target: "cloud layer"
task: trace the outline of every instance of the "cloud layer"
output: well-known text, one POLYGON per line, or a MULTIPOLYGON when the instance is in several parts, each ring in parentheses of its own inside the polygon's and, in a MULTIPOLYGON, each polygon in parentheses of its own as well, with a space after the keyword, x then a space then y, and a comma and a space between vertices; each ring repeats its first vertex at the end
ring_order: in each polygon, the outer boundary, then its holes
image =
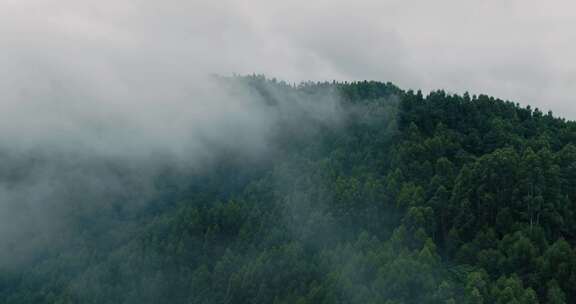
POLYGON ((576 77, 576 65, 571 56, 576 50, 576 31, 575 4, 565 0, 543 3, 539 1, 504 0, 468 1, 445 0, 432 2, 387 0, 333 1, 293 1, 235 0, 211 1, 203 0, 162 2, 145 0, 106 1, 34 0, 4 0, 0 6, 0 39, 3 87, 1 92, 3 103, 24 91, 32 97, 58 86, 84 94, 106 98, 127 88, 126 82, 131 83, 130 94, 137 88, 145 96, 165 94, 158 87, 168 90, 192 79, 191 74, 263 73, 289 80, 371 79, 391 81, 404 87, 428 90, 442 88, 456 92, 485 93, 554 111, 569 118, 576 118, 576 109, 572 106, 576 77))
POLYGON ((257 156, 267 151, 270 133, 279 120, 306 115, 320 122, 337 118, 332 95, 323 96, 318 104, 300 103, 298 96, 277 96, 282 103, 274 112, 263 106, 258 94, 240 87, 230 91, 213 81, 210 74, 260 73, 294 82, 305 80, 375 80, 390 81, 402 87, 427 90, 440 89, 456 92, 484 93, 553 111, 564 117, 575 119, 576 62, 572 58, 576 50, 576 4, 563 0, 553 2, 506 0, 466 1, 362 0, 353 1, 183 0, 157 1, 147 0, 1 0, 0 6, 0 151, 3 161, 0 172, 0 248, 14 248, 0 254, 0 266, 46 247, 72 224, 60 219, 70 219, 71 208, 93 210, 113 201, 146 194, 160 159, 194 167, 209 161, 217 147, 257 156))

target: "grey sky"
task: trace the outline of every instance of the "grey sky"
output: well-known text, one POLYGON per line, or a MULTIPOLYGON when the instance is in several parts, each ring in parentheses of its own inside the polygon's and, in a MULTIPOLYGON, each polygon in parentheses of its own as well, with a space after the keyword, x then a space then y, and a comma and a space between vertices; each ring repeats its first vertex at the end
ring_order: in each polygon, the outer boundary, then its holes
MULTIPOLYGON (((210 74, 259 73, 291 81, 310 80, 358 80, 369 79, 393 82, 402 87, 427 90, 440 88, 455 92, 484 93, 552 110, 560 115, 576 120, 576 108, 573 104, 576 88, 576 5, 569 1, 447 0, 427 1, 305 0, 0 0, 0 151, 6 160, 2 172, 18 172, 29 163, 29 158, 44 160, 45 164, 33 166, 17 187, 0 180, 0 248, 14 248, 12 241, 21 240, 19 250, 33 252, 51 242, 53 235, 58 235, 69 206, 76 206, 78 194, 88 203, 106 204, 106 195, 139 192, 149 184, 158 163, 178 161, 178 165, 203 166, 210 162, 216 148, 231 148, 242 155, 258 157, 267 153, 270 131, 285 117, 311 117, 319 121, 338 122, 337 97, 327 93, 315 105, 292 96, 277 96, 281 103, 277 111, 263 107, 252 92, 241 90, 231 95, 205 77, 210 74), (114 174, 106 171, 105 163, 122 164, 133 187, 125 187, 126 181, 112 178, 114 174), (29 240, 28 233, 41 231, 39 238, 29 240)), ((0 266, 24 254, 0 250, 0 266)), ((296 120, 291 125, 307 126, 296 120)))
POLYGON ((15 86, 30 92, 31 78, 36 79, 36 87, 46 88, 46 79, 64 82, 64 86, 85 85, 75 91, 92 96, 123 89, 116 81, 132 81, 132 88, 141 87, 148 96, 149 90, 160 96, 164 85, 148 85, 157 81, 184 83, 194 75, 210 73, 261 73, 289 80, 373 79, 393 82, 402 87, 428 90, 440 88, 455 92, 485 93, 525 104, 531 104, 572 119, 576 118, 576 108, 573 104, 576 88, 576 5, 573 1, 493 0, 474 1, 462 0, 419 1, 407 0, 304 1, 236 0, 173 0, 163 1, 141 0, 74 0, 1 0, 0 5, 0 40, 3 86, 4 100, 15 86), (63 73, 75 81, 64 81, 63 73))

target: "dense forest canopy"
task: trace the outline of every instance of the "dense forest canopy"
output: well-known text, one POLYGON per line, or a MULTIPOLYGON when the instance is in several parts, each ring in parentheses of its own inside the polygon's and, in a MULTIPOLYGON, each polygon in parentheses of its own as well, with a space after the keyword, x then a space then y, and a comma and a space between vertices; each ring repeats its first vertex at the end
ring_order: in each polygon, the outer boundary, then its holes
MULTIPOLYGON (((419 91, 405 91, 390 83, 368 81, 289 84, 260 76, 241 76, 217 80, 232 90, 238 85, 246 87, 278 118, 270 134, 266 153, 250 157, 221 146, 208 166, 186 170, 173 163, 152 174, 154 192, 140 195, 96 195, 83 188, 67 198, 76 202, 60 214, 64 229, 47 237, 37 230, 23 235, 21 240, 0 240, 0 303, 330 303, 571 303, 576 297, 576 123, 539 110, 484 95, 458 95, 436 90, 425 96, 419 91), (296 111, 285 103, 300 103, 296 111), (333 103, 319 103, 328 97, 333 103)), ((0 179, 4 189, 25 182, 26 169, 53 160, 36 155, 16 156, 0 151, 3 161, 0 179)), ((95 160, 91 160, 90 170, 105 170, 121 188, 132 182, 122 165, 95 160)))

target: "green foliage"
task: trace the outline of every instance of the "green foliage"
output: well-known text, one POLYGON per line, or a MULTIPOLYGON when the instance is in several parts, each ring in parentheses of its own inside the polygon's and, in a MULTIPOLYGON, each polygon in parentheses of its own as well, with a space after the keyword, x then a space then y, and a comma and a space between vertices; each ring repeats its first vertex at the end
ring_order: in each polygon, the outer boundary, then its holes
MULTIPOLYGON (((333 83, 305 83, 295 87, 256 75, 232 80, 250 84, 273 107, 277 91, 310 96, 332 89, 342 96, 343 121, 336 126, 309 124, 305 136, 297 136, 291 125, 283 126, 272 144, 279 156, 257 168, 246 168, 241 160, 231 161, 212 172, 161 179, 165 200, 142 212, 136 222, 126 222, 127 235, 104 249, 89 245, 85 235, 76 236, 69 245, 57 247, 29 265, 15 269, 0 269, 0 298, 2 303, 479 303, 567 303, 576 298, 576 216, 576 123, 486 96, 452 95, 439 90, 424 97, 421 92, 403 91, 393 85, 375 82, 333 83), (185 187, 173 187, 172 178, 185 187)), ((106 225, 94 219, 93 225, 106 225)))

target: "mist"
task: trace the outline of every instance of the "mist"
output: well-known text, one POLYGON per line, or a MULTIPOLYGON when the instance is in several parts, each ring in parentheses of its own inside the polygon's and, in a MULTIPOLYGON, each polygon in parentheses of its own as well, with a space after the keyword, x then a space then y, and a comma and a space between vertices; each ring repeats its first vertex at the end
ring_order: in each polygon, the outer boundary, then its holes
POLYGON ((136 168, 145 163, 174 160, 189 166, 203 164, 212 157, 215 147, 225 147, 247 155, 259 155, 266 150, 271 130, 279 118, 262 104, 260 97, 245 88, 225 89, 211 75, 230 75, 234 73, 262 73, 291 81, 343 79, 370 79, 392 81, 402 86, 427 90, 442 88, 457 92, 487 93, 552 110, 570 118, 576 115, 571 104, 576 76, 570 58, 575 46, 572 37, 563 34, 563 28, 573 27, 573 5, 566 1, 543 6, 532 1, 489 1, 476 4, 465 4, 455 1, 426 4, 401 1, 359 1, 353 5, 345 1, 305 3, 299 1, 281 4, 264 1, 172 1, 166 4, 143 0, 120 1, 6 0, 0 4, 1 81, 0 146, 10 154, 40 153, 67 160, 92 157, 125 162, 136 168))
POLYGON ((21 94, 19 87, 46 91, 53 82, 66 82, 65 89, 86 95, 113 96, 125 90, 150 97, 163 95, 159 91, 167 89, 178 96, 191 75, 220 74, 224 75, 260 73, 294 82, 309 80, 374 80, 391 81, 405 88, 431 90, 440 88, 455 92, 485 93, 551 111, 572 119, 576 114, 571 106, 576 75, 571 56, 576 46, 570 29, 574 27, 574 5, 569 1, 557 1, 553 4, 544 4, 534 1, 485 1, 477 3, 463 3, 451 0, 428 4, 411 1, 327 1, 278 3, 274 1, 175 1, 165 4, 142 0, 114 1, 8 0, 1 3, 1 34, 3 86, 21 94))
MULTIPOLYGON (((218 32, 231 30, 240 19, 233 7, 223 4, 210 4, 206 1, 162 7, 148 1, 129 1, 122 4, 88 1, 81 3, 70 1, 3 2, 0 15, 2 20, 0 46, 3 50, 0 89, 2 110, 0 114, 0 152, 3 158, 0 192, 0 267, 13 267, 41 256, 50 248, 79 238, 77 213, 93 215, 93 221, 108 222, 108 230, 135 224, 131 217, 157 197, 156 178, 167 170, 189 173, 208 172, 223 156, 241 159, 243 163, 258 162, 275 156, 271 142, 281 121, 305 130, 307 121, 338 121, 337 95, 328 92, 311 103, 298 96, 271 90, 266 93, 277 102, 274 106, 268 105, 260 93, 239 82, 229 81, 214 74, 231 75, 234 59, 228 52, 239 52, 226 37, 218 38, 208 28, 218 32), (106 218, 107 210, 119 209, 123 215, 119 218, 106 218)), ((81 235, 103 249, 114 242, 81 235)), ((90 220, 82 226, 90 226, 90 220)))
MULTIPOLYGON (((573 140, 573 125, 547 116, 532 124, 532 112, 485 98, 450 98, 449 93, 486 94, 573 120, 576 73, 575 4, 564 0, 551 3, 515 0, 470 2, 450 0, 432 2, 388 0, 330 1, 201 0, 160 2, 149 0, 0 0, 0 287, 0 296, 13 296, 12 301, 40 298, 46 302, 84 300, 125 303, 157 303, 174 295, 176 302, 226 303, 248 301, 291 303, 298 299, 362 303, 392 299, 432 299, 457 299, 480 293, 449 273, 457 258, 475 250, 460 245, 479 237, 467 217, 476 196, 462 202, 450 197, 460 171, 464 175, 494 149, 534 148, 546 160, 545 145, 555 153, 573 140), (408 90, 441 90, 438 114, 426 116, 435 101, 408 90), (401 109, 397 92, 416 100, 412 109, 401 109), (408 133, 400 129, 398 120, 413 120, 408 133), (416 293, 402 286, 425 286, 428 293, 416 293), (445 105, 452 99, 467 105, 456 110, 445 105), (447 118, 442 115, 462 112, 469 116, 447 118), (308 81, 327 81, 307 87, 308 81)), ((554 159, 558 168, 570 168, 570 148, 554 159)), ((568 282, 551 275, 541 286, 568 282)), ((570 195, 545 199, 564 206, 570 195)), ((570 182, 558 183, 556 193, 568 193, 570 182)), ((542 243, 552 243, 563 236, 561 231, 542 243)), ((480 278, 483 274, 462 272, 462 277, 480 278)), ((508 238, 529 244, 519 233, 508 238)), ((532 233, 532 216, 538 210, 527 210, 532 233)), ((500 249, 495 235, 490 249, 500 249)), ((548 290, 536 290, 540 297, 548 297, 548 290)), ((503 212, 497 219, 513 218, 503 212)), ((503 273, 516 281, 512 271, 503 273)))
POLYGON ((172 1, 168 4, 142 0, 117 1, 7 0, 0 4, 0 46, 2 50, 0 78, 0 148, 9 160, 5 166, 5 176, 21 175, 21 185, 3 185, 1 213, 4 239, 11 240, 24 223, 38 223, 37 231, 50 230, 63 207, 51 203, 74 200, 69 188, 80 193, 92 193, 92 201, 102 201, 102 193, 129 196, 150 192, 150 178, 166 165, 198 169, 213 161, 218 151, 226 150, 255 160, 270 154, 270 140, 280 119, 307 115, 316 120, 338 120, 336 95, 329 93, 313 106, 297 97, 276 93, 281 106, 270 108, 258 93, 245 87, 225 85, 212 75, 262 73, 291 81, 370 79, 392 81, 404 87, 428 90, 442 88, 457 92, 487 93, 552 110, 571 119, 575 114, 571 105, 576 74, 570 60, 575 41, 561 30, 573 26, 573 5, 565 1, 549 7, 523 1, 491 1, 475 4, 464 4, 454 1, 426 4, 401 1, 333 1, 277 3, 266 1, 172 1), (104 163, 125 173, 121 178, 101 168, 104 163), (32 158, 38 163, 25 172, 20 171, 32 158), (14 209, 15 202, 26 202, 27 206, 14 209))

